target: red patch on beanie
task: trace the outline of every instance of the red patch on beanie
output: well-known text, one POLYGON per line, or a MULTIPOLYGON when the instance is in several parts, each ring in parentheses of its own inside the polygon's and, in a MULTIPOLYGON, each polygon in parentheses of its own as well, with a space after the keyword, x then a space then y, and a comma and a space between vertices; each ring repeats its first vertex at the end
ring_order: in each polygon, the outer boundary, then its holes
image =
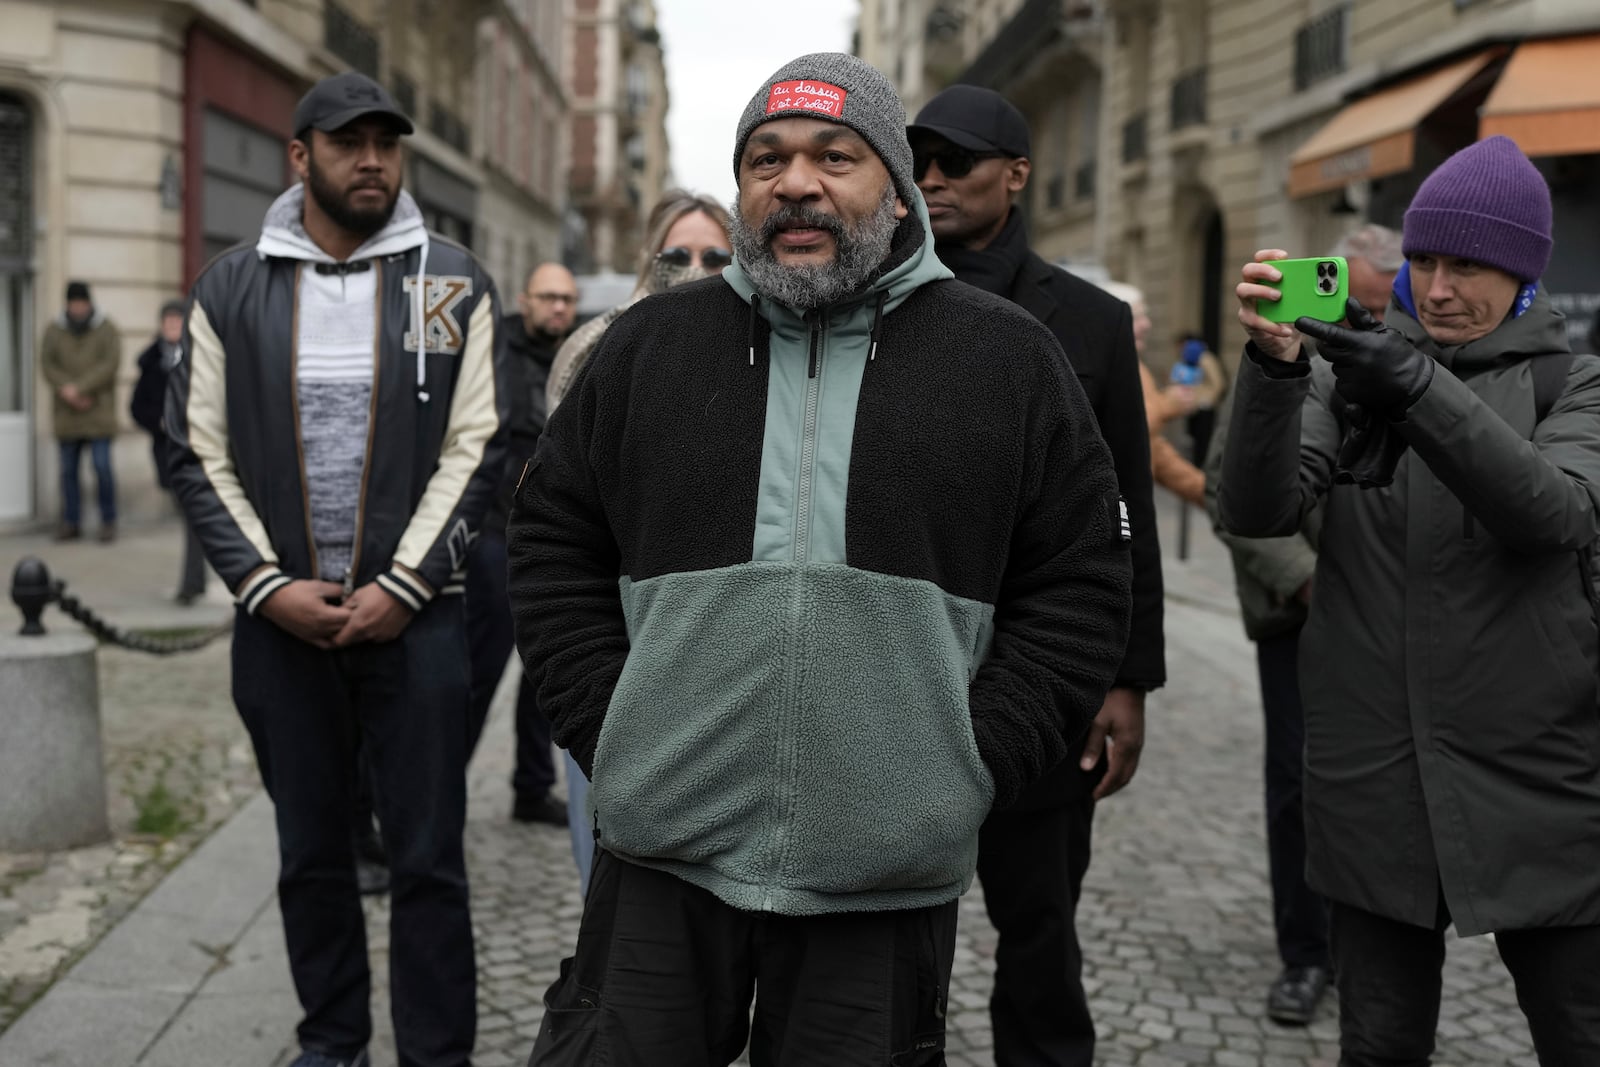
POLYGON ((776 83, 771 86, 765 114, 793 110, 812 111, 834 118, 841 118, 847 92, 840 87, 824 82, 809 80, 800 80, 776 83))

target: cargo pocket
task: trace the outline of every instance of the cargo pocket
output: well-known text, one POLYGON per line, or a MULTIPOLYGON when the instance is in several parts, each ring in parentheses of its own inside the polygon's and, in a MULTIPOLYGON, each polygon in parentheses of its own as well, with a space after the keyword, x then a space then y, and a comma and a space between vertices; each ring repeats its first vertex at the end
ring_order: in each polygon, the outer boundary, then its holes
POLYGON ((527 1067, 593 1067, 604 1064, 600 1039, 600 993, 584 986, 571 975, 575 957, 566 957, 561 963, 559 976, 546 992, 544 999, 545 1013, 527 1067))
POLYGON ((911 927, 903 933, 908 934, 914 950, 914 992, 911 998, 910 1043, 893 1052, 889 1060, 891 1067, 941 1067, 945 1064, 946 1026, 949 976, 953 962, 957 901, 905 913, 901 921, 911 927))

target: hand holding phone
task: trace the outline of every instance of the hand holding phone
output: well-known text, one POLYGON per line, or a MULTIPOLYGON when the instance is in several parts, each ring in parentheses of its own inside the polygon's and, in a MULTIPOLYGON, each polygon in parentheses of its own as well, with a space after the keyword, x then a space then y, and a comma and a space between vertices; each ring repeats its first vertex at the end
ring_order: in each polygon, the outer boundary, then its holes
POLYGON ((1241 268, 1241 279, 1234 291, 1239 304, 1237 319, 1248 334, 1253 348, 1261 354, 1274 359, 1291 362, 1298 358, 1302 337, 1290 323, 1273 321, 1263 316, 1266 304, 1279 302, 1283 294, 1278 287, 1283 277, 1275 264, 1290 257, 1285 250, 1269 248, 1257 251, 1253 259, 1241 268))

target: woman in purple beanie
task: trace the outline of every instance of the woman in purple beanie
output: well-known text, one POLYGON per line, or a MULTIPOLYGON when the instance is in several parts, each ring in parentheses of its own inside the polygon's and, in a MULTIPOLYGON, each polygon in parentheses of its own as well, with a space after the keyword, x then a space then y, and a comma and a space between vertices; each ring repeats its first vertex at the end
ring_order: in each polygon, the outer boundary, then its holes
POLYGON ((1600 1064, 1600 636, 1593 603, 1591 547, 1600 536, 1600 358, 1570 353, 1563 320, 1539 284, 1553 247, 1551 200, 1545 180, 1512 141, 1496 136, 1457 152, 1424 181, 1404 218, 1402 268, 1383 325, 1350 301, 1346 326, 1301 319, 1292 327, 1261 318, 1256 302, 1278 300, 1280 250, 1266 250, 1242 270, 1239 319, 1251 337, 1241 364, 1219 495, 1222 522, 1234 533, 1252 537, 1291 535, 1320 498, 1325 519, 1301 666, 1306 738, 1304 793, 1309 883, 1330 900, 1332 948, 1340 996, 1342 1067, 1426 1065, 1434 1049, 1447 925, 1463 936, 1494 933, 1545 1067, 1600 1064))

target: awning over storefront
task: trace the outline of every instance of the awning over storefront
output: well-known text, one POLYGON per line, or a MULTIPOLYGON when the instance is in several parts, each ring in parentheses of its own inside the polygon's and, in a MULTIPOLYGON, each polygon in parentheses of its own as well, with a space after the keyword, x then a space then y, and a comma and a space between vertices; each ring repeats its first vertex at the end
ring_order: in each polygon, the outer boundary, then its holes
POLYGON ((1522 44, 1511 58, 1485 104, 1480 124, 1480 137, 1502 134, 1512 138, 1530 156, 1578 154, 1600 152, 1600 35, 1532 41, 1522 44))
POLYGON ((1350 104, 1291 156, 1288 190, 1292 199, 1340 188, 1352 180, 1385 176, 1406 171, 1412 167, 1416 126, 1445 103, 1504 51, 1491 49, 1407 80, 1350 104))

